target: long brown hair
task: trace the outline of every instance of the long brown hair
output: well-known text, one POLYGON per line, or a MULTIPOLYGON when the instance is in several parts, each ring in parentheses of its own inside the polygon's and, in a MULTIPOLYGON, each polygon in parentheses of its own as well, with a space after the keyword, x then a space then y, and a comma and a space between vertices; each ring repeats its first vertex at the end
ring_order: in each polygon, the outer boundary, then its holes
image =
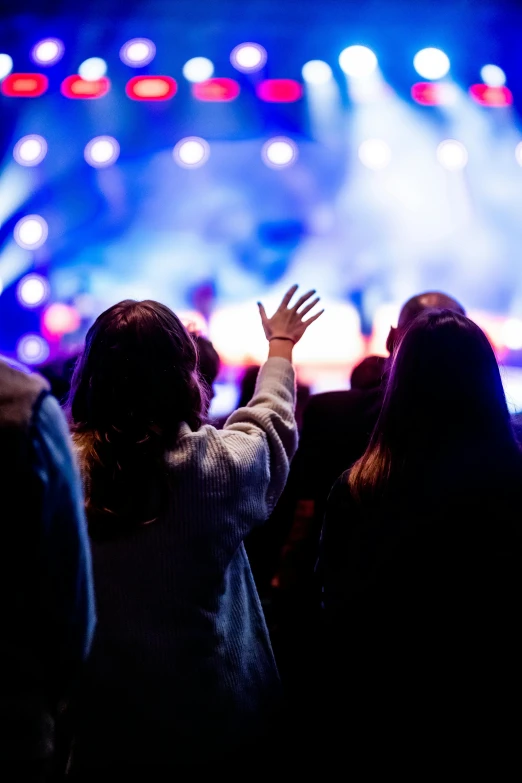
POLYGON ((194 431, 200 427, 206 404, 206 392, 198 373, 198 358, 196 344, 177 316, 165 305, 149 300, 141 301, 125 300, 103 312, 87 332, 85 347, 74 370, 67 408, 85 482, 86 508, 91 536, 105 537, 154 519, 160 515, 168 502, 168 480, 165 461, 165 453, 175 445, 181 422, 186 422, 194 431))
POLYGON ((459 481, 475 480, 478 471, 484 479, 492 467, 499 475, 502 470, 519 463, 519 452, 513 432, 498 365, 492 348, 486 336, 478 326, 462 314, 449 310, 425 311, 412 321, 395 350, 387 382, 382 410, 365 453, 351 469, 348 480, 352 495, 357 499, 382 500, 403 482, 422 484, 426 476, 435 476, 442 492, 445 485, 457 486, 459 481))

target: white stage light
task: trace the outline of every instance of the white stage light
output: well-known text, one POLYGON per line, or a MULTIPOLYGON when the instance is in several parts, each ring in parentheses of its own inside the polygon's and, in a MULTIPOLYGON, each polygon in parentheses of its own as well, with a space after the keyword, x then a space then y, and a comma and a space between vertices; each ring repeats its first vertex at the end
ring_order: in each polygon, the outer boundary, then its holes
POLYGON ((483 82, 490 87, 500 87, 506 84, 506 76, 503 70, 498 66, 489 64, 484 66, 483 66, 480 72, 483 82))
POLYGON ((4 78, 12 71, 13 65, 13 61, 10 55, 4 53, 0 53, 0 80, 4 78))
POLYGON ((103 168, 112 165, 119 158, 120 148, 118 142, 113 137, 107 136, 100 136, 92 139, 86 146, 84 152, 85 159, 88 164, 96 168, 103 168))
POLYGON ((449 72, 450 66, 450 61, 446 54, 441 50, 434 48, 425 48, 417 53, 414 58, 413 62, 415 70, 424 78, 431 80, 439 79, 443 77, 449 72))
POLYGON ((128 41, 120 48, 120 59, 126 64, 132 67, 140 67, 149 63, 154 59, 156 52, 156 48, 154 44, 150 39, 144 38, 136 38, 128 41))
POLYGON ((182 69, 183 75, 189 82, 197 83, 205 81, 213 75, 214 71, 214 65, 210 59, 203 57, 194 57, 186 62, 182 69))
POLYGON ((267 60, 267 53, 265 49, 258 44, 249 42, 241 44, 235 47, 231 53, 230 58, 232 65, 238 70, 245 72, 252 72, 261 69, 267 60))
POLYGON ((468 160, 468 154, 466 148, 461 142, 454 140, 445 140, 438 145, 436 154, 439 162, 443 167, 449 171, 455 171, 463 169, 466 165, 468 160))
POLYGON ((47 238, 48 232, 48 227, 46 222, 40 215, 29 215, 20 219, 15 226, 14 233, 14 237, 17 244, 24 249, 36 249, 43 245, 47 238))
POLYGON ((355 45, 347 48, 342 51, 339 57, 339 63, 341 68, 346 75, 355 78, 364 78, 370 76, 376 69, 378 64, 377 57, 371 49, 363 46, 355 45))
POLYGON ((522 142, 519 142, 515 150, 515 156, 516 160, 521 167, 522 165, 522 142))
POLYGON ((17 295, 18 299, 23 306, 27 308, 31 308, 38 307, 46 301, 50 292, 49 284, 46 278, 36 274, 29 274, 20 280, 17 287, 17 295))
POLYGON ((277 137, 267 141, 263 146, 262 151, 262 156, 265 164, 272 168, 283 168, 292 165, 295 161, 298 154, 298 150, 296 145, 291 139, 284 137, 277 137))
POLYGON ((50 38, 39 41, 32 49, 31 56, 34 62, 40 65, 48 66, 53 65, 62 58, 64 51, 64 44, 58 39, 54 38, 50 38))
POLYGON ((19 360, 24 363, 34 365, 43 363, 49 357, 49 345, 41 336, 34 334, 26 334, 18 341, 17 348, 17 355, 19 360))
POLYGON ((210 153, 210 149, 208 144, 204 139, 197 137, 187 137, 179 141, 174 148, 173 153, 173 157, 177 164, 185 168, 196 168, 204 164, 208 158, 210 153))
POLYGON ((95 81, 105 76, 107 69, 107 63, 101 58, 97 57, 87 58, 79 67, 78 73, 81 78, 87 81, 95 81))
POLYGON ((508 318, 503 325, 501 334, 505 346, 511 350, 522 350, 522 321, 518 318, 508 318))
POLYGON ((306 62, 302 69, 302 76, 305 82, 315 85, 321 85, 327 83, 332 77, 332 70, 328 63, 321 60, 313 60, 306 62))
POLYGON ((44 138, 38 135, 32 134, 22 137, 16 144, 13 151, 13 156, 18 163, 24 166, 33 166, 37 165, 45 158, 47 151, 47 144, 44 138))
POLYGON ((368 168, 375 170, 383 169, 389 165, 391 158, 391 150, 387 143, 381 139, 375 138, 365 140, 359 147, 358 154, 359 158, 363 164, 368 168))

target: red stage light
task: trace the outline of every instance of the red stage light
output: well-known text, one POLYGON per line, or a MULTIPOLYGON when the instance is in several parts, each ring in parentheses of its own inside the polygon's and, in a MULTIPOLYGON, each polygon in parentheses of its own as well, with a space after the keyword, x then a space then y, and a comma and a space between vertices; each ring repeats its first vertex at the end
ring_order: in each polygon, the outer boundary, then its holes
POLYGON ((211 78, 202 82, 194 83, 191 88, 193 96, 199 100, 210 102, 226 102, 234 100, 240 94, 240 86, 237 81, 230 78, 225 78, 219 77, 217 78, 211 78))
POLYGON ((430 106, 443 105, 447 105, 452 103, 456 100, 457 96, 454 86, 450 84, 429 82, 420 82, 413 85, 411 89, 411 93, 413 100, 422 105, 430 106))
POLYGON ((45 75, 37 73, 10 73, 1 83, 1 89, 3 94, 9 97, 25 97, 30 98, 37 97, 45 93, 48 87, 48 79, 45 75))
POLYGON ((293 102, 299 100, 303 94, 303 89, 300 83, 291 79, 269 79, 261 82, 258 86, 256 91, 259 98, 268 102, 293 102))
POLYGON ((506 86, 493 87, 483 84, 473 84, 469 90, 470 94, 474 101, 483 106, 496 107, 504 107, 512 105, 513 101, 513 96, 510 90, 506 86))
POLYGON ((177 93, 177 83, 172 77, 166 76, 137 76, 132 78, 127 82, 125 90, 128 97, 134 100, 141 101, 161 101, 170 99, 177 93))
POLYGON ((107 94, 110 88, 110 80, 106 77, 102 77, 96 80, 86 80, 76 74, 66 77, 63 81, 60 88, 63 95, 68 98, 75 99, 94 99, 99 98, 107 94))
POLYGON ((42 327, 42 332, 49 340, 59 336, 75 332, 80 327, 81 319, 77 310, 72 306, 61 303, 54 303, 49 306, 43 314, 41 323, 42 327))

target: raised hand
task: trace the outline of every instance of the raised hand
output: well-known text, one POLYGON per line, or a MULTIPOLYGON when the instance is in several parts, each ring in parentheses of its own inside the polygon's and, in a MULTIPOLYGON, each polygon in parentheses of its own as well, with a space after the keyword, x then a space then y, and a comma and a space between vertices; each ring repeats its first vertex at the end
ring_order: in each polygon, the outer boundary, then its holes
POLYGON ((299 286, 294 284, 286 293, 273 316, 269 319, 262 303, 258 302, 259 310, 265 334, 268 341, 279 338, 290 341, 295 344, 299 341, 310 324, 317 320, 324 311, 324 309, 303 321, 303 317, 318 303, 320 298, 316 297, 310 302, 311 297, 315 294, 315 290, 311 290, 302 295, 293 306, 289 306, 291 300, 299 286))

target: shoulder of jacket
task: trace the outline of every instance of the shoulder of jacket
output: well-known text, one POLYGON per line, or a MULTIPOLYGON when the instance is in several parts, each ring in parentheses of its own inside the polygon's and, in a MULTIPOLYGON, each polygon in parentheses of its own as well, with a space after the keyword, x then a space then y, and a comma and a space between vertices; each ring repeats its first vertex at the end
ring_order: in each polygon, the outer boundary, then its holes
POLYGON ((49 391, 49 384, 42 376, 23 367, 23 366, 0 357, 0 427, 7 427, 12 428, 28 426, 32 418, 35 404, 43 392, 49 391))

